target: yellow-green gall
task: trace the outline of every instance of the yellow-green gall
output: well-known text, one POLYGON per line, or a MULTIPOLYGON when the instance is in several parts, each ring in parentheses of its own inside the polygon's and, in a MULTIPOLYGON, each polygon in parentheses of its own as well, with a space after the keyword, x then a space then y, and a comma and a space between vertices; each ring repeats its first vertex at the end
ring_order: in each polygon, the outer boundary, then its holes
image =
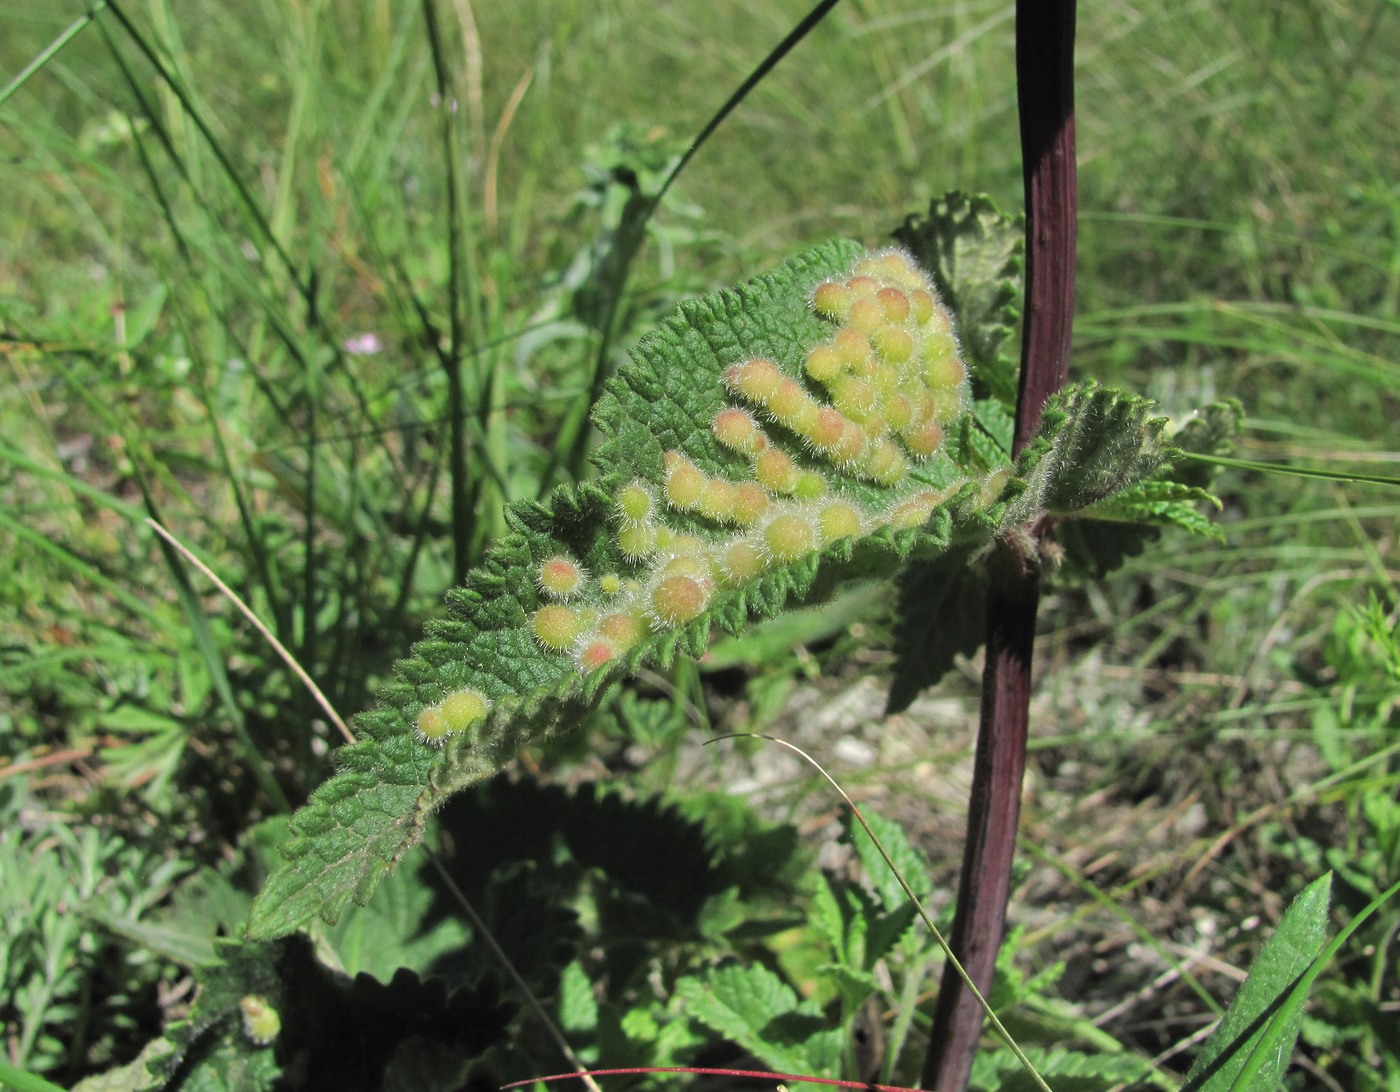
POLYGON ((671 627, 693 620, 701 614, 708 602, 709 592, 700 581, 686 575, 677 574, 663 577, 654 584, 649 595, 649 603, 652 615, 660 626, 671 627))
POLYGON ((568 607, 557 604, 552 604, 539 609, 532 618, 532 628, 536 637, 545 648, 554 651, 564 651, 570 648, 580 635, 584 627, 582 618, 578 612, 568 607))
POLYGON ((888 514, 887 521, 895 529, 907 529, 923 526, 929 519, 933 511, 946 498, 942 491, 924 491, 906 499, 894 507, 888 514))
POLYGON ((844 367, 854 367, 865 361, 872 351, 869 340, 864 333, 849 327, 843 327, 833 335, 831 346, 844 367))
POLYGON ((894 364, 901 364, 913 358, 916 343, 911 333, 901 325, 880 325, 871 333, 870 340, 877 355, 882 359, 894 364))
POLYGON ((541 591, 548 596, 562 600, 568 600, 578 594, 582 589, 586 580, 586 573, 576 561, 563 555, 556 555, 542 562, 537 573, 537 583, 541 591))
POLYGON ((785 562, 796 560, 813 551, 817 545, 818 533, 812 514, 807 511, 792 511, 774 517, 763 529, 763 543, 768 555, 776 561, 785 562))
POLYGON ((783 378, 774 364, 766 359, 758 358, 728 367, 724 375, 724 383, 729 390, 759 404, 765 404, 776 392, 783 378))
POLYGON ((686 457, 677 452, 666 452, 665 460, 666 471, 665 493, 668 502, 671 506, 683 511, 693 510, 698 504, 708 479, 706 475, 686 457))
POLYGON ((926 459, 935 453, 943 442, 943 430, 936 421, 929 420, 920 423, 912 424, 900 434, 908 451, 917 459, 926 459))
POLYGON ((877 294, 881 286, 879 281, 873 276, 858 272, 846 281, 846 287, 853 297, 853 306, 856 299, 873 299, 877 294))
POLYGON ((818 524, 821 542, 826 545, 841 539, 858 536, 862 529, 862 518, 858 509, 851 502, 837 500, 823 505, 818 513, 818 524))
POLYGON ((773 420, 794 432, 803 433, 817 414, 818 405, 796 380, 784 377, 771 397, 764 404, 773 420))
POLYGON ((280 1015, 264 995, 249 995, 243 997, 239 1002, 244 1033, 249 1040, 258 1046, 266 1047, 276 1039, 281 1029, 280 1015))
POLYGON ((812 307, 818 314, 830 319, 839 320, 843 318, 850 303, 851 295, 847 286, 836 281, 824 281, 813 290, 812 299, 812 307))
POLYGON ((586 673, 601 669, 617 658, 621 651, 616 645, 604 638, 595 638, 590 640, 585 640, 575 653, 575 661, 580 670, 586 673))
POLYGON ((416 733, 419 739, 427 743, 434 744, 440 743, 450 731, 440 707, 436 705, 432 705, 420 710, 415 722, 416 733))
POLYGON ((621 651, 625 651, 636 645, 648 631, 645 620, 630 612, 619 611, 604 615, 600 620, 597 627, 598 635, 610 642, 621 651))
POLYGON ((855 299, 848 312, 847 320, 850 326, 868 336, 881 327, 884 321, 884 310, 881 303, 873 296, 855 299))
POLYGON ((735 523, 744 527, 752 526, 760 520, 766 512, 770 503, 769 495, 758 482, 747 481, 736 484, 734 502, 732 510, 732 518, 735 523))
POLYGON ((829 482, 821 473, 811 470, 803 470, 799 473, 797 481, 792 493, 795 498, 802 500, 810 500, 823 496, 827 491, 829 482))
POLYGON ((759 483, 771 492, 779 494, 790 494, 796 487, 799 477, 799 471, 790 456, 779 448, 770 448, 760 453, 754 460, 754 473, 759 483))
POLYGON ((440 704, 441 717, 449 733, 466 731, 485 718, 490 711, 491 703, 484 695, 475 689, 465 688, 453 692, 446 696, 440 704))
POLYGON ((832 345, 822 345, 811 350, 804 359, 804 371, 811 379, 827 385, 840 374, 843 368, 842 359, 832 345))
POLYGON ((765 554, 760 542, 752 538, 745 538, 730 542, 722 551, 720 557, 721 574, 725 582, 732 584, 740 583, 754 578, 762 574, 766 567, 765 554))
POLYGON ((912 291, 908 295, 911 316, 915 322, 921 326, 930 322, 938 310, 935 298, 930 292, 921 289, 912 291))
POLYGON ((662 578, 680 575, 688 577, 703 585, 707 585, 713 580, 712 565, 707 549, 706 554, 679 554, 668 559, 660 566, 658 573, 662 578))
POLYGON ((617 507, 619 518, 624 525, 645 520, 651 516, 655 503, 650 488, 638 481, 624 487, 618 494, 617 507))
POLYGON ((735 407, 727 407, 716 414, 712 422, 712 431, 717 441, 723 446, 731 450, 748 455, 756 453, 764 444, 764 437, 758 424, 748 412, 735 407))
POLYGON ((881 305, 886 321, 892 323, 903 323, 910 316, 910 303, 907 295, 897 287, 885 287, 878 291, 876 297, 881 305))
POLYGON ((882 439, 871 446, 863 456, 860 465, 861 475, 877 483, 888 487, 900 484, 908 474, 908 465, 903 455, 895 444, 887 439, 882 439))
POLYGON ((737 490, 735 485, 722 479, 712 478, 707 481, 695 508, 698 513, 708 519, 717 522, 728 522, 732 520, 736 501, 737 490))
POLYGON ((616 539, 619 549, 625 557, 632 561, 639 561, 651 555, 658 547, 658 529, 654 524, 641 522, 619 528, 616 539))

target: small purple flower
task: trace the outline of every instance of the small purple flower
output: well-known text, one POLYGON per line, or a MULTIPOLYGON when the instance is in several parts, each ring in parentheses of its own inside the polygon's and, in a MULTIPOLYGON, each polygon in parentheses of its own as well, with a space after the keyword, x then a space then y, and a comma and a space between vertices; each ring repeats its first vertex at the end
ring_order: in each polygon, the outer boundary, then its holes
POLYGON ((366 332, 347 338, 343 343, 344 350, 353 355, 370 355, 380 352, 383 347, 381 341, 374 332, 366 332))

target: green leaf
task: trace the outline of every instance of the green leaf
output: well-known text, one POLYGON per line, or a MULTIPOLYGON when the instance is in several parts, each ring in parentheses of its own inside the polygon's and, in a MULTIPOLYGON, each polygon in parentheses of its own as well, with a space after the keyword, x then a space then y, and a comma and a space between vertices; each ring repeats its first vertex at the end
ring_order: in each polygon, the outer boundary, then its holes
MULTIPOLYGON (((1061 1049, 1046 1049, 1030 1047, 1025 1052, 1038 1074, 1058 1092, 1108 1092, 1116 1088, 1143 1089, 1154 1083, 1162 1086, 1164 1082, 1152 1080, 1156 1071, 1148 1060, 1121 1053, 1102 1051, 1091 1053, 1061 1049)), ((1042 1087, 1008 1051, 981 1051, 975 1059, 970 1086, 976 1092, 1034 1092, 1042 1087)))
MULTIPOLYGON (((54 1084, 39 1076, 25 1071, 0 1058, 0 1087, 14 1090, 14 1092, 65 1092, 62 1087, 54 1084)), ((112 1089, 144 1087, 133 1085, 109 1085, 112 1089)))
MULTIPOLYGON (((1209 457, 1227 457, 1233 450, 1243 422, 1243 408, 1238 400, 1228 399, 1213 403, 1197 411, 1173 437, 1173 444, 1185 454, 1209 457)), ((1174 465, 1171 478, 1183 485, 1206 489, 1214 479, 1216 468, 1208 463, 1183 460, 1174 465)))
POLYGON ((809 1002, 799 1004, 793 990, 774 973, 761 965, 742 966, 731 964, 712 969, 702 977, 685 977, 678 982, 675 993, 688 1015, 742 1047, 765 1064, 779 1071, 832 1076, 839 1063, 842 1038, 840 1030, 827 1027, 815 1005, 809 1002))
POLYGON ((1219 509, 1221 501, 1203 489, 1170 481, 1154 479, 1140 482, 1085 510, 1084 518, 1157 527, 1175 526, 1191 533, 1223 541, 1223 533, 1201 510, 1202 505, 1209 505, 1219 509))
MULTIPOLYGON (((576 723, 623 675, 704 652, 715 627, 729 634, 803 604, 827 602, 847 581, 891 577, 903 561, 936 559, 955 544, 970 555, 1005 525, 1009 414, 985 399, 968 422, 969 381, 948 316, 934 303, 929 278, 898 250, 863 256, 856 244, 839 240, 816 247, 755 280, 687 304, 635 348, 593 409, 602 436, 596 481, 554 492, 547 505, 517 504, 506 512, 510 531, 447 600, 448 617, 431 624, 373 710, 356 719, 359 742, 337 753, 337 772, 293 818, 283 858, 249 912, 248 935, 269 938, 290 933, 318 915, 334 923, 350 903, 363 903, 422 835, 426 821, 452 794, 497 772, 525 745, 576 723)), ((1022 464, 1021 507, 1096 502, 1129 486, 1165 457, 1143 401, 1093 388, 1065 399, 1035 457, 1022 464)), ((994 353, 1009 320, 1007 285, 1014 263, 1004 224, 984 201, 948 200, 944 228, 929 224, 949 290, 970 308, 963 343, 994 353), (976 289, 984 277, 998 278, 999 288, 976 289)))
POLYGON ((1182 1092, 1248 1092, 1277 1088, 1291 1056, 1301 1022, 1305 990, 1294 990, 1322 954, 1326 938, 1331 889, 1330 873, 1312 883, 1294 899, 1274 933, 1259 952, 1238 994, 1190 1069, 1182 1092))
POLYGON ((1163 439, 1166 418, 1152 416, 1154 406, 1146 399, 1089 383, 1065 388, 1047 403, 1039 436, 1025 452, 1017 469, 1024 484, 1023 493, 1009 504, 1001 522, 1004 529, 1032 522, 1042 513, 1062 515, 1073 514, 1101 502, 1154 474, 1175 452, 1163 439))
MULTIPOLYGON (((898 823, 872 811, 862 809, 863 816, 911 890, 922 901, 932 890, 928 861, 923 853, 911 845, 903 827, 898 823)), ((909 907, 909 900, 900 884, 869 835, 848 813, 844 821, 848 836, 855 848, 868 878, 879 896, 884 912, 900 911, 909 907)))
POLYGON ((577 961, 572 961, 565 967, 560 980, 558 1010, 561 1027, 570 1033, 591 1032, 597 1030, 599 1019, 599 1006, 594 991, 594 986, 583 969, 577 961))
POLYGON ((931 271, 951 311, 958 316, 960 337, 976 370, 977 383, 1005 406, 1014 408, 1017 395, 1017 363, 1001 351, 1019 319, 1020 281, 1024 243, 1023 219, 1001 214, 989 197, 953 193, 932 202, 928 214, 908 217, 893 237, 931 271))
POLYGON ((986 573, 981 567, 967 564, 973 549, 962 548, 938 558, 910 563, 897 581, 899 598, 894 650, 896 660, 885 712, 889 715, 906 711, 923 690, 937 683, 953 667, 958 655, 973 656, 985 640, 986 573))
MULTIPOLYGON (((622 673, 704 651, 712 625, 737 634, 751 618, 772 617, 792 603, 828 596, 843 580, 889 574, 912 553, 935 556, 950 540, 951 517, 939 504, 964 484, 962 470, 942 451, 921 462, 887 431, 899 472, 882 476, 869 464, 817 457, 817 448, 789 430, 778 407, 763 413, 770 451, 785 451, 827 496, 808 500, 773 497, 787 487, 768 484, 769 512, 792 517, 797 547, 766 528, 744 532, 678 501, 663 505, 667 453, 690 462, 702 480, 757 484, 751 460, 718 442, 711 422, 727 406, 755 406, 753 393, 726 385, 726 369, 746 360, 767 359, 784 377, 801 382, 808 350, 829 341, 841 321, 820 316, 809 301, 816 284, 849 273, 861 253, 854 243, 835 241, 805 253, 764 277, 684 306, 637 346, 596 407, 594 417, 606 440, 598 452, 599 480, 572 490, 557 490, 547 505, 515 505, 507 514, 512 531, 448 599, 449 617, 433 624, 380 696, 380 706, 356 720, 361 741, 337 754, 338 772, 294 818, 282 863, 252 906, 248 935, 269 938, 293 931, 318 913, 333 923, 351 901, 362 903, 421 836, 426 817, 452 793, 500 769, 523 744, 571 724, 622 673), (703 555, 710 585, 699 610, 668 618, 673 601, 657 593, 664 554, 630 562, 615 499, 628 486, 655 510, 641 521, 676 542, 670 553, 703 555), (575 620, 613 610, 630 615, 645 634, 599 669, 543 646, 531 627, 546 606, 575 620), (489 716, 435 748, 415 737, 415 726, 434 738, 442 734, 438 711, 448 696, 463 692, 491 706, 489 716), (584 607, 550 604, 539 584, 540 565, 552 558, 565 557, 587 576, 584 607), (818 521, 833 499, 844 506, 859 533, 820 545, 818 521), (730 547, 755 542, 761 563, 733 576, 730 547)), ((898 390, 930 391, 916 357, 898 390)), ((816 406, 835 391, 806 381, 807 396, 816 406)), ((957 409, 966 394, 944 387, 944 412, 957 409)), ((543 635, 561 640, 557 626, 543 635)))

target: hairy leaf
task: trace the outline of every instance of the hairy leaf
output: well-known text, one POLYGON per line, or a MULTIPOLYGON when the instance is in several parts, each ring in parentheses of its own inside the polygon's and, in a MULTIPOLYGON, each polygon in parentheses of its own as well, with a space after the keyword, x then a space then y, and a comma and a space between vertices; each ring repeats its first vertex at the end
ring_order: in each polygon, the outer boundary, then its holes
POLYGON ((890 715, 907 710, 922 691, 936 683, 952 668, 958 655, 973 656, 985 641, 987 580, 983 568, 967 564, 971 549, 961 549, 938 558, 910 563, 901 575, 898 582, 899 606, 895 645, 896 660, 885 712, 890 715), (929 624, 931 615, 939 620, 939 624, 929 624))
MULTIPOLYGON (((953 322, 926 274, 901 250, 863 254, 854 243, 834 240, 750 282, 687 304, 636 347, 593 410, 602 435, 596 480, 508 510, 510 532, 447 600, 448 616, 432 624, 379 696, 379 707, 357 718, 360 741, 337 754, 338 773, 293 817, 282 860, 251 908, 248 933, 265 939, 293 931, 318 914, 333 923, 351 901, 362 903, 421 836, 426 819, 452 794, 497 772, 526 744, 570 725, 616 681, 639 668, 705 652, 713 628, 738 634, 749 622, 827 598, 850 579, 889 578, 904 561, 935 559, 955 545, 969 555, 1023 512, 1089 505, 1132 487, 1170 454, 1143 401, 1090 387, 1066 397, 1013 480, 1007 452, 1010 414, 994 400, 983 400, 970 415, 970 380, 953 322), (1020 489, 1010 509, 1000 494, 1020 489)), ((978 292, 977 277, 1007 278, 1013 263, 989 205, 953 200, 936 256, 976 317, 962 338, 994 353, 1009 315, 1004 288, 978 292)))
POLYGON ((1006 407, 1014 408, 1017 395, 1017 370, 1015 361, 1001 351, 1018 321, 1024 230, 1022 218, 1002 215, 988 197, 954 193, 933 201, 927 214, 908 217, 893 237, 931 271, 951 310, 959 317, 959 332, 976 372, 977 385, 1006 407))
POLYGON ((995 498, 982 496, 943 446, 967 407, 968 377, 947 315, 923 273, 900 251, 863 256, 853 243, 838 241, 821 246, 746 284, 687 304, 635 349, 594 410, 603 436, 596 482, 554 492, 548 505, 515 505, 507 514, 512 531, 448 600, 449 616, 433 624, 380 696, 379 708, 357 719, 362 742, 341 750, 338 772, 295 817, 285 859, 252 907, 249 934, 268 938, 291 931, 318 913, 333 922, 350 901, 362 902, 420 836, 425 819, 452 793, 502 768, 523 744, 567 725, 614 680, 646 663, 666 665, 679 653, 700 655, 714 625, 731 633, 811 597, 829 594, 843 578, 890 574, 910 555, 935 556, 950 542, 954 519, 944 502, 957 495, 966 520, 995 498))
POLYGON ((1057 393, 1045 408, 1040 435, 1023 455, 1018 470, 1024 481, 1024 490, 1008 507, 1003 517, 1004 529, 1031 522, 1041 513, 1069 515, 1097 504, 1154 474, 1175 452, 1164 440, 1165 418, 1151 416, 1154 406, 1146 399, 1089 383, 1069 387, 1057 393))

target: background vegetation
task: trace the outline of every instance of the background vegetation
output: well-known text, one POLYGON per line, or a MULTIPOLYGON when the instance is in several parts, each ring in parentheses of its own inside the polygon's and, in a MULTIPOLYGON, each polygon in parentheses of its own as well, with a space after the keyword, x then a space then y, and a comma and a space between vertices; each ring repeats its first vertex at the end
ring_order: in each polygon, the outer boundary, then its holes
MULTIPOLYGON (((190 966, 211 954, 215 924, 234 929, 259 869, 249 830, 297 804, 326 774, 335 734, 261 638, 139 522, 156 515, 233 583, 346 714, 361 708, 456 578, 502 528, 501 507, 587 472, 582 422, 597 381, 674 301, 754 273, 832 233, 874 242, 945 189, 987 191, 1006 209, 1020 204, 1009 4, 846 0, 717 132, 638 239, 634 212, 711 113, 806 9, 802 0, 700 5, 533 3, 132 3, 106 10, 0 106, 0 552, 0 914, 0 1011, 8 1060, 64 1082, 127 1060, 190 1003, 190 966)), ((1289 897, 1326 868, 1337 869, 1339 923, 1400 877, 1396 638, 1400 164, 1396 8, 1383 0, 1306 0, 1276 11, 1219 0, 1146 11, 1119 2, 1084 7, 1079 28, 1080 294, 1073 373, 1146 390, 1172 414, 1228 394, 1248 410, 1240 459, 1325 471, 1310 478, 1239 468, 1223 476, 1225 547, 1168 539, 1101 583, 1061 583, 1047 605, 1023 842, 1026 870, 1012 897, 1015 943, 1023 1021, 1111 1039, 1176 1070, 1289 897)), ((901 717, 881 723, 889 604, 873 591, 828 615, 718 647, 708 663, 645 681, 552 751, 522 756, 525 785, 601 782, 640 809, 663 799, 703 826, 734 915, 705 918, 693 958, 710 958, 740 917, 787 925, 754 946, 805 995, 838 1011, 818 930, 778 909, 815 898, 811 859, 844 868, 837 811, 806 772, 771 752, 696 747, 712 730, 756 727, 812 746, 859 797, 903 824, 930 861, 934 902, 951 897, 975 704, 975 663, 901 717)), ((1385 1088, 1400 1080, 1394 915, 1356 935, 1314 997, 1295 1087, 1385 1088)), ((0 65, 8 81, 82 12, 74 5, 13 0, 0 15, 0 65)), ((546 977, 555 996, 607 978, 619 1013, 645 1010, 633 965, 614 949, 546 977)), ((646 900, 627 890, 568 896, 600 937, 624 932, 601 909, 646 900)), ((527 1043, 499 1069, 524 1075, 563 1068, 544 1046, 527 1043)), ((918 1027, 914 971, 882 994, 909 986, 891 1038, 918 1027)), ((366 970, 428 969, 440 950, 406 950, 366 970)), ((556 861, 574 885, 591 858, 576 848, 556 861)), ((673 1057, 701 1038, 673 1029, 673 1057)), ((896 1048, 883 1072, 908 1076, 896 1048)))

